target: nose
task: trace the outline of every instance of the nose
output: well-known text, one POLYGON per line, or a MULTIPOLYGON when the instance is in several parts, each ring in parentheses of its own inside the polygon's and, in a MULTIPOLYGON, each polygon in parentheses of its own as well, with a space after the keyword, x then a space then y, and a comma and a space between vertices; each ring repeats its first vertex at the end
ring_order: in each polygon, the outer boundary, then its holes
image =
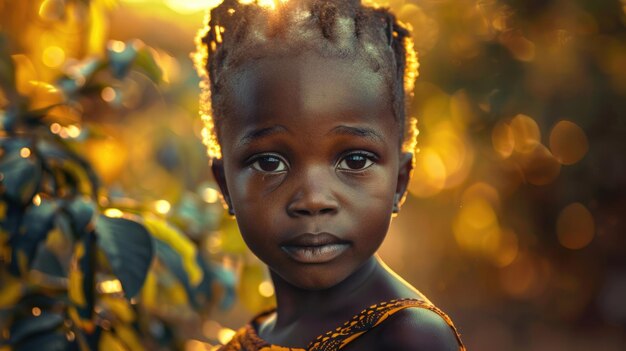
POLYGON ((296 178, 297 186, 295 191, 287 207, 287 212, 289 216, 293 217, 325 215, 337 213, 339 206, 338 202, 331 190, 332 181, 329 176, 322 170, 313 170, 296 178))

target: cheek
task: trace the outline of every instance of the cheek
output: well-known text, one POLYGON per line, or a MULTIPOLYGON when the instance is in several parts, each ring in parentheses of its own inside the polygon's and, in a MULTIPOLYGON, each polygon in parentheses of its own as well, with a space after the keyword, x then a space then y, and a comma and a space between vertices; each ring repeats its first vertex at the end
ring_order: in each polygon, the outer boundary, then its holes
POLYGON ((372 174, 360 182, 358 186, 354 188, 353 196, 357 198, 360 197, 364 198, 363 200, 368 207, 376 207, 378 211, 387 208, 391 211, 393 203, 397 181, 397 176, 391 173, 387 167, 379 167, 375 170, 373 170, 372 174))

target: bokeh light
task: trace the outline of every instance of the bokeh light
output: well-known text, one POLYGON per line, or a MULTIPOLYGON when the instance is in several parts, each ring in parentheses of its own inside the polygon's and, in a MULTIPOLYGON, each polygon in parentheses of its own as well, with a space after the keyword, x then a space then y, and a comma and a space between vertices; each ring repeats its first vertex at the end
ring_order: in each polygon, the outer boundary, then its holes
POLYGON ((559 242, 566 248, 574 250, 583 248, 590 244, 593 239, 595 232, 595 223, 592 215, 586 207, 579 203, 573 203, 564 208, 559 215, 557 222, 556 230, 559 242))
POLYGON ((528 116, 520 114, 512 118, 509 124, 513 135, 514 151, 521 153, 528 153, 534 151, 537 146, 541 143, 541 132, 535 120, 528 116))
POLYGON ((584 157, 588 150, 588 140, 582 128, 570 121, 563 120, 558 122, 553 128, 550 134, 550 139, 549 141, 550 149, 558 161, 565 165, 570 165, 579 161, 584 157))
POLYGON ((494 150, 503 158, 507 158, 511 156, 515 148, 515 138, 513 132, 513 130, 509 124, 501 121, 500 121, 493 127, 492 136, 492 142, 494 150))
POLYGON ((422 148, 420 152, 416 155, 415 168, 413 172, 413 177, 409 186, 409 191, 414 195, 420 197, 427 197, 435 195, 444 188, 447 174, 446 171, 445 166, 441 157, 435 150, 428 148, 422 148))
POLYGON ((551 183, 560 175, 561 165, 547 148, 541 144, 536 144, 534 148, 526 154, 522 156, 521 165, 526 181, 534 185, 546 185, 551 183))
POLYGON ((65 61, 65 52, 60 47, 56 46, 50 46, 44 50, 42 58, 42 62, 47 66, 51 68, 57 68, 61 66, 65 61))
POLYGON ((22 158, 28 158, 31 154, 31 150, 29 148, 25 147, 24 147, 22 148, 21 148, 19 153, 22 158))

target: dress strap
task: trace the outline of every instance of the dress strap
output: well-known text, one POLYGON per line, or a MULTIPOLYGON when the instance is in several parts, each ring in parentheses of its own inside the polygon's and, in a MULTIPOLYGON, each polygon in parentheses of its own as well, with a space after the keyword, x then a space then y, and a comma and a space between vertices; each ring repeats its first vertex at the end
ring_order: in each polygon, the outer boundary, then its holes
POLYGON ((392 315, 406 308, 422 308, 430 310, 437 314, 450 326, 456 337, 459 345, 459 351, 466 351, 459 334, 451 319, 442 311, 428 301, 407 298, 403 299, 393 300, 373 305, 365 309, 341 326, 324 334, 321 335, 307 347, 307 351, 334 351, 339 350, 368 331, 379 325, 392 315))
POLYGON ((379 325, 392 315, 406 308, 422 308, 430 310, 439 315, 450 327, 456 336, 459 346, 459 351, 466 351, 459 334, 449 317, 442 311, 428 301, 407 298, 378 303, 363 310, 341 326, 317 337, 306 349, 285 347, 271 344, 259 337, 256 331, 261 321, 276 311, 270 310, 260 314, 250 323, 240 329, 229 343, 218 349, 220 351, 338 351, 368 331, 379 325))

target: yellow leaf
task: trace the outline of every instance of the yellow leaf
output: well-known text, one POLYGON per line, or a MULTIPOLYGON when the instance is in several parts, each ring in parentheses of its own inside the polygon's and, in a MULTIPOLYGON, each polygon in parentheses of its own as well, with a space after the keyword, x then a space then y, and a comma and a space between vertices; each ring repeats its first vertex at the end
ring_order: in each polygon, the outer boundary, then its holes
POLYGON ((134 321, 136 317, 135 312, 130 305, 126 299, 122 298, 117 298, 109 296, 104 296, 99 300, 108 307, 122 322, 129 323, 134 321))
POLYGON ((157 288, 158 290, 157 281, 157 276, 153 269, 150 269, 147 275, 143 286, 141 292, 141 301, 143 306, 149 310, 158 308, 157 301, 157 288))
POLYGON ((77 163, 66 159, 63 163, 63 167, 78 180, 78 189, 80 193, 91 197, 92 192, 92 188, 87 174, 84 169, 77 163))
POLYGON ((166 288, 166 296, 168 300, 168 305, 187 305, 188 303, 187 293, 183 285, 177 281, 172 284, 166 288))
POLYGON ((8 244, 9 236, 8 232, 4 231, 5 230, 0 229, 0 260, 2 260, 7 263, 11 261, 12 248, 8 244))
POLYGON ((38 76, 35 67, 32 62, 27 56, 22 54, 16 55, 11 55, 15 65, 15 70, 16 88, 19 93, 24 96, 28 96, 32 93, 35 88, 30 82, 38 80, 38 76))
POLYGON ((100 337, 98 348, 101 350, 114 351, 127 351, 127 350, 123 343, 114 335, 108 331, 103 331, 100 337))
POLYGON ((14 305, 19 299, 22 295, 23 286, 20 280, 13 277, 8 274, 3 274, 0 278, 0 308, 8 307, 14 305))
POLYGON ((91 1, 89 8, 90 25, 89 30, 88 46, 90 54, 103 54, 105 46, 104 44, 108 34, 107 11, 105 11, 106 3, 102 4, 97 1, 91 1))
POLYGON ((31 110, 36 110, 44 108, 61 104, 65 102, 65 97, 62 91, 61 91, 52 85, 44 82, 31 80, 27 83, 32 86, 29 94, 30 102, 30 106, 29 106, 31 110))
POLYGON ((4 220, 6 217, 7 206, 5 202, 0 202, 0 220, 4 220))
MULTIPOLYGON (((127 346, 129 350, 134 351, 138 351, 145 350, 138 335, 136 331, 129 326, 125 324, 114 324, 115 332, 121 341, 127 346)), ((105 348, 104 350, 109 350, 105 348)))
POLYGON ((185 270, 189 278, 191 284, 195 286, 201 282, 203 277, 203 273, 196 260, 196 247, 190 239, 170 225, 165 221, 153 216, 146 216, 144 219, 144 223, 152 235, 156 238, 166 243, 181 256, 185 270))

